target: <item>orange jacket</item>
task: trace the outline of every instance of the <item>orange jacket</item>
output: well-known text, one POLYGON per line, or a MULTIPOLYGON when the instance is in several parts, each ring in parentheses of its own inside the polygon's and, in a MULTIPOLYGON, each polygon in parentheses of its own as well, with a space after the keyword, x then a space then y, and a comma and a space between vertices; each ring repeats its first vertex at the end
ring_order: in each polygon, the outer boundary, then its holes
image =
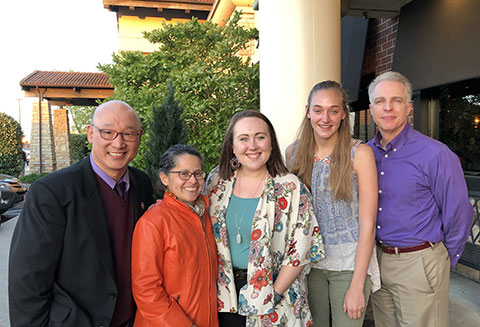
MULTIPOLYGON (((194 323, 200 327, 218 327, 217 308, 217 290, 216 286, 217 266, 217 254, 216 245, 207 208, 203 217, 203 226, 201 219, 185 204, 166 194, 163 200, 159 201, 142 216, 135 227, 132 246, 132 290, 138 308, 134 324, 135 327, 165 326, 180 327, 191 327, 194 323)), ((207 204, 207 199, 201 195, 207 204)))

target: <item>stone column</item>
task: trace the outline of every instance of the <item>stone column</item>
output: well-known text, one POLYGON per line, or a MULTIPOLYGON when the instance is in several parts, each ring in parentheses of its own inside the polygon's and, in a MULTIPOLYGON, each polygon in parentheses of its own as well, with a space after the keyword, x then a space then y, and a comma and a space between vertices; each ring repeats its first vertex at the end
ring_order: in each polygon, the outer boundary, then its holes
POLYGON ((41 118, 39 115, 39 108, 38 101, 34 101, 32 108, 32 120, 31 143, 31 149, 29 167, 30 173, 51 172, 56 170, 56 164, 55 147, 52 129, 52 118, 50 104, 44 100, 41 104, 41 118), (40 123, 41 125, 41 137, 40 134, 40 123), (40 149, 40 142, 41 144, 41 152, 40 149))
POLYGON ((64 168, 70 166, 72 163, 70 136, 69 128, 68 111, 69 110, 61 108, 54 110, 54 120, 53 129, 55 144, 55 152, 56 156, 57 168, 58 169, 64 168))
POLYGON ((277 134, 282 152, 293 141, 304 116, 308 93, 314 84, 323 80, 330 79, 340 82, 341 78, 341 13, 340 0, 277 0, 275 1, 262 1, 259 7, 260 11, 259 23, 260 29, 260 77, 261 111, 272 121, 277 134))

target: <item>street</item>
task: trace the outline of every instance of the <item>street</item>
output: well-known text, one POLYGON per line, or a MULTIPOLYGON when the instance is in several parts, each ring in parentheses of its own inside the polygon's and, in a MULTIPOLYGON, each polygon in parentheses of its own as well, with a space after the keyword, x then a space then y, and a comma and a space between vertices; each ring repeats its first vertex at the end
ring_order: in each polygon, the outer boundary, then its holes
POLYGON ((0 229, 0 305, 0 327, 9 327, 8 304, 8 258, 11 238, 19 215, 22 209, 23 202, 20 202, 1 216, 2 221, 0 229))

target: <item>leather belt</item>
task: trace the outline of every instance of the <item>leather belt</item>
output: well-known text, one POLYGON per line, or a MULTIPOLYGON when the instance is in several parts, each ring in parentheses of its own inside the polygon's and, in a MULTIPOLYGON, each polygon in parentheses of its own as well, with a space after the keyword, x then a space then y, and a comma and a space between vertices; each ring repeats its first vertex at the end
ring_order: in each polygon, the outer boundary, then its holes
POLYGON ((246 280, 247 278, 247 269, 241 269, 233 267, 233 274, 235 279, 242 279, 246 280))
POLYGON ((394 247, 386 245, 380 242, 377 242, 377 243, 384 253, 391 254, 407 253, 422 250, 427 248, 432 247, 433 243, 427 241, 420 244, 414 246, 404 247, 394 247))

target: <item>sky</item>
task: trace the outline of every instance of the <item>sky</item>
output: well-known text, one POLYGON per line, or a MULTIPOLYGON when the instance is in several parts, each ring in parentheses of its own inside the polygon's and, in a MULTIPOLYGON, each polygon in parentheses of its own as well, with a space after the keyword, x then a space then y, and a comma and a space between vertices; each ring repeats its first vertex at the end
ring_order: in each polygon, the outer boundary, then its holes
POLYGON ((112 63, 112 54, 118 50, 118 36, 116 14, 104 8, 102 0, 49 0, 45 1, 33 0, 7 1, 2 7, 2 17, 0 17, 0 111, 5 113, 20 121, 25 135, 29 138, 31 130, 31 120, 32 102, 37 98, 25 98, 19 84, 21 80, 35 70, 55 71, 98 72, 97 64, 112 63))

